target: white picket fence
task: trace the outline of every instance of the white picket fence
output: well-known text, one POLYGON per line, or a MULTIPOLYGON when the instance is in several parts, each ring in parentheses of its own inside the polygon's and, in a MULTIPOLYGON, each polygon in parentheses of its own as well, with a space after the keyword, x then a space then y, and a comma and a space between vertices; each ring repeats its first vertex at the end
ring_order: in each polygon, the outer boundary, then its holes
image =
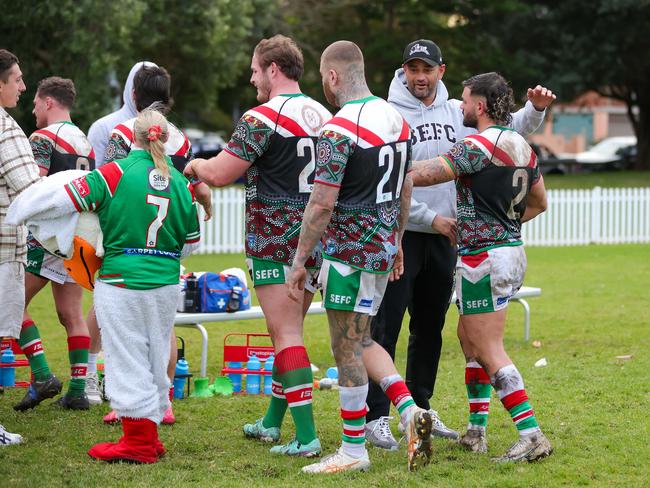
POLYGON ((548 190, 548 211, 522 226, 523 240, 527 245, 544 246, 559 246, 592 244, 650 243, 650 188, 596 188, 589 190, 548 190))
MULTIPOLYGON (((566 246, 571 245, 633 243, 650 243, 650 188, 596 188, 589 190, 548 190, 549 207, 546 212, 532 221, 523 225, 523 239, 527 246, 566 246)), ((244 188, 231 187, 213 191, 213 218, 207 222, 202 222, 202 242, 198 253, 227 253, 244 251, 244 188)))

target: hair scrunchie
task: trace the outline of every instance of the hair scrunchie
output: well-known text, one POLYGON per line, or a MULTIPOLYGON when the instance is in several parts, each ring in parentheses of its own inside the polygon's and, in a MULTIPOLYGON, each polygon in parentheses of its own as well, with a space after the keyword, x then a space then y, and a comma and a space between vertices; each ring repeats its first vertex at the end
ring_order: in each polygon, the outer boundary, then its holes
POLYGON ((162 128, 158 125, 154 125, 148 128, 148 140, 150 141, 154 141, 159 139, 162 133, 162 128))

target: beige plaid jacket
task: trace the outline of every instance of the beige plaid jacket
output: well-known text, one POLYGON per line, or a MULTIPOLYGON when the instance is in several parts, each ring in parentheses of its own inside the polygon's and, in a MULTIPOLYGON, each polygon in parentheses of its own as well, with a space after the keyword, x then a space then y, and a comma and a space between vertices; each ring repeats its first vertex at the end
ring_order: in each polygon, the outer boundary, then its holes
POLYGON ((33 154, 28 140, 24 133, 15 121, 4 109, 0 107, 0 264, 15 261, 26 263, 26 230, 23 225, 18 227, 4 223, 9 205, 18 194, 26 188, 40 179, 39 170, 34 160, 33 154))

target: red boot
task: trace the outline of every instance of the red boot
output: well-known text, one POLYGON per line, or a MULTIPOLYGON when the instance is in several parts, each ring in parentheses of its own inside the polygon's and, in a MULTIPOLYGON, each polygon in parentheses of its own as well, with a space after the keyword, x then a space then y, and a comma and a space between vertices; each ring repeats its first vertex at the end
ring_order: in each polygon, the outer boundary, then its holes
POLYGON ((139 463, 153 463, 158 461, 158 448, 157 425, 153 422, 147 419, 136 419, 125 417, 121 417, 124 436, 116 443, 110 443, 110 442, 97 444, 91 448, 88 452, 90 456, 96 459, 110 462, 119 461, 123 461, 139 463))
POLYGON ((167 453, 166 449, 160 440, 159 440, 157 431, 156 430, 156 435, 154 443, 155 450, 158 457, 161 458, 167 453))

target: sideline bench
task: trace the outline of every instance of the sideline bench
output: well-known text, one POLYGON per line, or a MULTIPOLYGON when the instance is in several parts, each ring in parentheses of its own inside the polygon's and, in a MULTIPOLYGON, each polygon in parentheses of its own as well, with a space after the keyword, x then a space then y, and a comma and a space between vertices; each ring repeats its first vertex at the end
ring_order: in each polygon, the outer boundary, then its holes
MULTIPOLYGON (((177 313, 175 319, 174 325, 178 327, 190 328, 194 328, 198 330, 202 337, 201 362, 201 377, 205 377, 207 372, 208 350, 208 333, 202 323, 234 321, 239 320, 259 319, 265 317, 260 306, 253 306, 248 310, 231 313, 177 313)), ((530 337, 530 308, 525 298, 541 296, 541 288, 523 286, 519 291, 511 300, 520 303, 524 310, 524 340, 528 341, 530 337)), ((308 315, 319 314, 324 314, 325 310, 322 306, 322 302, 313 302, 310 307, 307 313, 308 315)), ((456 296, 454 292, 450 303, 455 303, 456 296)))

